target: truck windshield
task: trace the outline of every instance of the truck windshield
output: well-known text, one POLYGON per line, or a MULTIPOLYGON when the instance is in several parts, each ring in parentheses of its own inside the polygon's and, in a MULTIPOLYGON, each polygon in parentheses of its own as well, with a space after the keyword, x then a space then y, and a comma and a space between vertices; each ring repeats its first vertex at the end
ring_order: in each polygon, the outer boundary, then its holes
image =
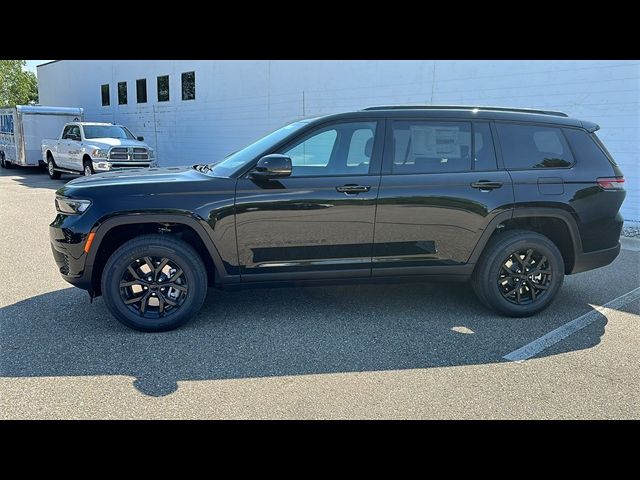
POLYGON ((219 163, 210 164, 212 174, 215 176, 222 176, 227 177, 242 169, 247 164, 253 160, 259 155, 267 151, 289 135, 299 130, 313 119, 306 119, 301 121, 295 122, 282 127, 263 137, 227 157, 219 163))
POLYGON ((85 125, 83 126, 85 137, 86 139, 103 138, 130 139, 135 140, 135 138, 132 133, 128 131, 125 127, 113 125, 85 125))

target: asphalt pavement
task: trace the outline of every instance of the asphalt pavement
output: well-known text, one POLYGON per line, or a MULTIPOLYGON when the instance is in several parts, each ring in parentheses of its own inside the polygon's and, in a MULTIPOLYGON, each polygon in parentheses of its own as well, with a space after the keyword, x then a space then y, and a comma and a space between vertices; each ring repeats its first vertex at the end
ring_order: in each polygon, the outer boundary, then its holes
POLYGON ((100 297, 90 304, 87 293, 72 287, 60 278, 49 247, 47 226, 55 218, 54 191, 71 178, 53 181, 41 170, 0 170, 0 228, 2 244, 0 303, 0 418, 472 418, 640 418, 640 299, 590 315, 589 324, 523 362, 511 362, 502 357, 640 286, 640 250, 624 249, 612 266, 567 277, 556 302, 543 313, 528 319, 501 318, 478 303, 468 285, 439 283, 263 289, 233 292, 210 290, 202 312, 184 327, 170 333, 146 334, 129 330, 111 317, 100 297))

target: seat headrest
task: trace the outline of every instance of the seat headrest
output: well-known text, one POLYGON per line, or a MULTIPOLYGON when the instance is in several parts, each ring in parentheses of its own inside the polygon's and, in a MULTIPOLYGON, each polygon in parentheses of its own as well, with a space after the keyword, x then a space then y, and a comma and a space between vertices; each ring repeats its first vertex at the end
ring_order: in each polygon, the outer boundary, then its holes
POLYGON ((368 139, 365 145, 364 152, 365 156, 369 158, 371 158, 373 145, 373 137, 369 139, 368 139))

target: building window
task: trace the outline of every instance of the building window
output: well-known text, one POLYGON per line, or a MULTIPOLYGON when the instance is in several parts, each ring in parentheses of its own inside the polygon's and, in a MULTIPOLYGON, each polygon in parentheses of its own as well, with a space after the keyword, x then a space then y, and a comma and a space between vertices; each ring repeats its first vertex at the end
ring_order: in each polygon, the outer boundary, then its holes
POLYGON ((182 100, 195 100, 195 72, 186 72, 182 74, 182 100))
POLYGON ((118 82, 117 87, 118 85, 118 103, 119 105, 123 105, 127 104, 127 82, 118 82))
POLYGON ((169 101, 170 97, 169 90, 169 76, 168 75, 164 76, 157 76, 157 84, 158 102, 162 102, 169 101))
POLYGON ((102 106, 109 106, 110 104, 110 99, 109 84, 103 84, 101 86, 102 106))
POLYGON ((147 88, 146 79, 140 79, 136 80, 136 85, 137 103, 146 103, 147 101, 147 88))

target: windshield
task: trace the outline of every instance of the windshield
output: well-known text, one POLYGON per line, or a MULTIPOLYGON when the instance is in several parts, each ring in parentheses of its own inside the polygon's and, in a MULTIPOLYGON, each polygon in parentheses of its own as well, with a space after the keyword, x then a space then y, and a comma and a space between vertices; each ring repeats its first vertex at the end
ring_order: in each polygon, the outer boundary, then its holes
POLYGON ((104 138, 130 139, 135 140, 135 137, 125 127, 113 125, 85 125, 83 126, 85 137, 86 139, 104 138))
POLYGON ((259 155, 291 134, 305 126, 311 119, 304 120, 292 123, 278 129, 234 153, 230 155, 220 162, 209 165, 214 176, 229 176, 254 159, 259 155))

